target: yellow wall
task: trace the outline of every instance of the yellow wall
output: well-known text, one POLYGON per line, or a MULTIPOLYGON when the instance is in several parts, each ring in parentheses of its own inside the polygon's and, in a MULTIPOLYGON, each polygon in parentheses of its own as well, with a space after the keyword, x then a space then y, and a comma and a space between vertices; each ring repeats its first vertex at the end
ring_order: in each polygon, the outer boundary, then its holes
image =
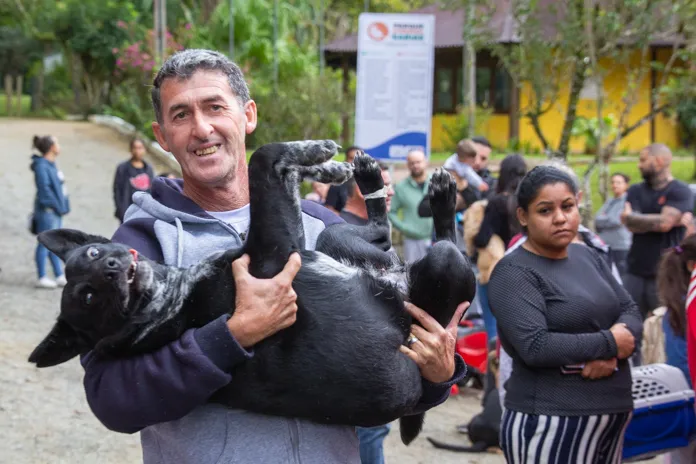
MULTIPOLYGON (((604 63, 605 68, 610 70, 604 80, 605 97, 603 115, 613 114, 617 122, 624 105, 622 101, 627 84, 627 74, 622 65, 611 66, 611 63, 604 63)), ((542 131, 552 147, 557 148, 560 138, 568 100, 569 86, 568 82, 561 90, 560 95, 553 108, 541 118, 542 131)), ((505 150, 509 139, 509 119, 507 115, 495 114, 477 131, 487 137, 496 148, 505 150)), ((656 118, 655 141, 664 143, 673 148, 679 147, 678 132, 678 124, 674 119, 661 115, 656 118)), ((647 71, 638 88, 638 98, 628 118, 628 126, 650 112, 650 75, 647 71)), ((432 121, 432 151, 449 151, 453 150, 442 127, 443 123, 452 123, 454 115, 436 114, 432 121)), ((650 143, 650 123, 647 122, 627 136, 620 144, 619 149, 636 152, 650 143)), ((522 143, 540 150, 542 146, 529 120, 523 117, 519 122, 519 136, 522 143)), ((581 99, 578 103, 577 116, 596 117, 596 101, 589 99, 581 99)), ((578 153, 584 152, 584 138, 575 136, 571 141, 571 151, 578 153)), ((520 93, 520 108, 524 109, 529 100, 530 92, 528 86, 524 86, 520 93)), ((666 62, 672 50, 660 50, 657 55, 661 62, 666 62)), ((631 61, 637 65, 640 61, 637 54, 631 61)), ((659 86, 661 76, 657 74, 657 82, 659 86)))
MULTIPOLYGON (((508 143, 509 125, 509 116, 505 114, 493 114, 488 119, 485 124, 480 125, 476 135, 482 135, 489 139, 493 146, 502 148, 506 147, 508 143)), ((456 116, 455 115, 447 114, 435 114, 432 119, 432 126, 431 150, 439 152, 453 152, 455 147, 450 140, 443 125, 453 126, 456 116)))

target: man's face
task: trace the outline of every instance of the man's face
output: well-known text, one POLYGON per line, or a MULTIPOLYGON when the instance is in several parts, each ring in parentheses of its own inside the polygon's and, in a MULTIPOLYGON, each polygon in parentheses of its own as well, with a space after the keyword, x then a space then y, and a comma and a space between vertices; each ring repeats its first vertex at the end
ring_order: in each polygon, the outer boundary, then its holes
POLYGON ((475 144, 476 150, 478 155, 477 158, 477 162, 475 168, 478 171, 487 168, 491 152, 492 152, 491 148, 484 145, 479 144, 475 144))
POLYGON ((386 204, 387 212, 390 212, 391 202, 392 198, 394 194, 394 191, 392 187, 392 182, 390 174, 388 170, 382 170, 381 173, 384 185, 387 189, 386 204))
POLYGON ((356 149, 355 149, 347 151, 345 156, 346 162, 351 163, 353 162, 357 152, 359 151, 356 149))
POLYGON ((407 166, 410 172, 412 177, 417 178, 423 175, 427 166, 427 162, 424 153, 420 151, 415 151, 410 153, 407 158, 407 166))
POLYGON ((212 186, 221 185, 233 178, 240 169, 246 169, 245 136, 255 129, 257 120, 256 107, 254 101, 249 101, 242 107, 230 87, 226 76, 222 72, 201 70, 196 72, 189 80, 166 79, 161 87, 162 123, 153 123, 153 129, 159 143, 166 150, 171 152, 181 166, 185 181, 201 185, 212 186))
POLYGON ((649 183, 654 179, 658 172, 658 162, 657 157, 651 155, 647 149, 640 151, 638 167, 644 180, 649 183))

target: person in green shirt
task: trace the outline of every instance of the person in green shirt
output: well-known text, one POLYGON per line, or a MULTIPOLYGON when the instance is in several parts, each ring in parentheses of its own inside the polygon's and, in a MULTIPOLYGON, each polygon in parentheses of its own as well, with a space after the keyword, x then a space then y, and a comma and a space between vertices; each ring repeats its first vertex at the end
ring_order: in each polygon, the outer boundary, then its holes
POLYGON ((389 215, 389 219, 394 227, 404 235, 404 260, 408 263, 416 261, 425 256, 428 249, 431 245, 433 226, 432 218, 418 216, 418 206, 428 190, 429 176, 427 172, 427 160, 422 150, 411 150, 407 156, 407 165, 411 175, 396 185, 389 215))

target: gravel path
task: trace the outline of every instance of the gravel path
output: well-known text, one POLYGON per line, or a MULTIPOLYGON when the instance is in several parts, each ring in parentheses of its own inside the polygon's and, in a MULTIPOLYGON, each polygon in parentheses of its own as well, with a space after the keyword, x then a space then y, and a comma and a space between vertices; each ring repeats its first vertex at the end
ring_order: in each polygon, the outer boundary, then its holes
MULTIPOLYGON (((63 151, 58 162, 65 174, 70 192, 73 212, 65 218, 64 226, 110 237, 116 227, 111 196, 111 183, 115 165, 127 155, 127 141, 108 129, 81 122, 0 119, 0 138, 3 142, 3 152, 0 158, 0 215, 2 223, 0 243, 0 410, 0 463, 81 463, 116 464, 142 462, 138 437, 109 432, 95 419, 86 403, 82 387, 82 370, 76 359, 52 369, 38 370, 26 361, 28 355, 52 326, 58 311, 60 292, 53 290, 37 290, 33 286, 36 277, 33 261, 35 238, 26 231, 26 218, 33 204, 34 188, 29 163, 30 146, 33 135, 53 134, 58 136, 63 151)), ((424 438, 431 435, 454 442, 464 442, 453 430, 454 425, 467 420, 479 410, 477 392, 465 391, 462 395, 452 398, 445 404, 428 413, 424 432, 410 447, 400 444, 396 426, 386 441, 387 462, 405 464, 428 463, 448 464, 461 463, 491 464, 505 462, 501 456, 491 454, 469 455, 434 450, 424 438)))

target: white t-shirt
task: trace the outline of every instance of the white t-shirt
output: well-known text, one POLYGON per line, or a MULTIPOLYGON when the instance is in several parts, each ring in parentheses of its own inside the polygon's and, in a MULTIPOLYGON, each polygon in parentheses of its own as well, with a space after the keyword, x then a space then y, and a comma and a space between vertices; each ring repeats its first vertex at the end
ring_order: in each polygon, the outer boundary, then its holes
POLYGON ((206 213, 215 218, 230 225, 245 240, 250 224, 250 205, 247 204, 243 207, 235 210, 227 211, 206 211, 206 213))
POLYGON ((483 179, 478 175, 470 165, 459 160, 457 154, 453 154, 447 159, 443 165, 443 168, 447 170, 453 171, 461 178, 467 180, 472 187, 477 188, 484 183, 483 179))

